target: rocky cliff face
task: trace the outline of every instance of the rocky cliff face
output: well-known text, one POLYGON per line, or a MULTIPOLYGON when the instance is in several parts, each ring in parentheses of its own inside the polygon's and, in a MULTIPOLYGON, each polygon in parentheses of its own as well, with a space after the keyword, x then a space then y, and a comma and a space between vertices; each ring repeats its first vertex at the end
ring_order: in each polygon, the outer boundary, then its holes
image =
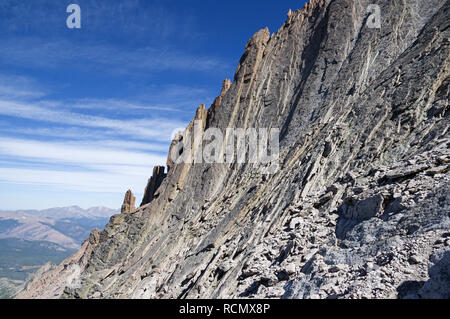
MULTIPOLYGON (((215 298, 234 297, 297 298, 366 298, 450 297, 450 283, 449 118, 449 45, 450 1, 444 0, 313 0, 301 10, 290 12, 286 22, 277 33, 271 35, 267 29, 257 32, 247 44, 232 83, 225 83, 221 95, 207 111, 202 105, 186 131, 194 130, 194 120, 201 123, 201 128, 280 128, 280 152, 279 169, 273 174, 266 174, 260 164, 177 164, 170 160, 168 174, 158 189, 159 196, 131 214, 114 215, 104 231, 92 235, 77 255, 33 281, 19 297, 112 298, 215 298), (372 18, 367 10, 374 1, 381 10, 381 28, 370 28, 368 23, 372 18)), ((195 155, 202 143, 197 141, 184 151, 195 155)))

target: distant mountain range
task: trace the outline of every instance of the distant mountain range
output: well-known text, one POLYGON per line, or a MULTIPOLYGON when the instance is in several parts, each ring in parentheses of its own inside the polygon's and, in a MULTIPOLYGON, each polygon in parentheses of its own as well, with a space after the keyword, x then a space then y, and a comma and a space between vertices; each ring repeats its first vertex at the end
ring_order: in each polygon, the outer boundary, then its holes
POLYGON ((103 207, 95 207, 87 209, 83 209, 77 206, 54 208, 43 210, 0 211, 0 278, 1 282, 0 297, 10 297, 9 293, 16 291, 17 286, 41 266, 48 262, 59 263, 77 250, 83 241, 87 239, 91 231, 95 229, 103 229, 112 215, 119 213, 119 211, 103 207))
POLYGON ((54 243, 68 249, 78 249, 81 244, 89 235, 92 230, 98 228, 103 228, 111 216, 119 211, 103 207, 95 207, 85 210, 77 206, 70 206, 72 207, 54 208, 37 211, 39 210, 0 211, 0 239, 13 238, 31 241, 44 241, 54 243))

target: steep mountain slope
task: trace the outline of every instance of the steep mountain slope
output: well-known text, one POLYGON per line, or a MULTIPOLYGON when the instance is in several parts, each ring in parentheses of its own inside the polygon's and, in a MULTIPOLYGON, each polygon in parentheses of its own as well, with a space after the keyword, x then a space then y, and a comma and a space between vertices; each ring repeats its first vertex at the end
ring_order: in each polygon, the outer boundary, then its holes
MULTIPOLYGON (((257 32, 247 44, 232 83, 225 82, 220 95, 207 112, 202 105, 179 141, 194 130, 194 120, 202 123, 202 128, 280 128, 280 150, 279 169, 270 175, 265 169, 271 164, 175 164, 168 159, 169 172, 150 202, 132 213, 114 216, 103 232, 93 232, 79 252, 54 269, 37 276, 19 297, 112 298, 218 298, 228 297, 343 298, 449 297, 450 229, 449 173, 449 46, 450 0, 375 0, 381 11, 381 29, 370 28, 368 8, 374 0, 312 0, 301 10, 288 13, 288 19, 276 34, 271 35, 267 29, 257 32)), ((192 147, 182 151, 194 153, 201 148, 197 142, 192 147)))

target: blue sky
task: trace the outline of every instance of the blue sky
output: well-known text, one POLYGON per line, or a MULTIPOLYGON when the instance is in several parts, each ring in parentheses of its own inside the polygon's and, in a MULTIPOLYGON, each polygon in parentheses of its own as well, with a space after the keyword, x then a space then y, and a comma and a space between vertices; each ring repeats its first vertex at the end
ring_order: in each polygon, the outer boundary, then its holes
POLYGON ((219 93, 222 81, 232 77, 247 40, 258 30, 268 26, 273 33, 284 23, 288 9, 301 9, 304 1, 239 1, 193 0, 189 1, 117 0, 1 0, 0 5, 0 209, 41 209, 68 205, 119 207, 128 188, 134 191, 139 203, 147 180, 155 165, 165 164, 172 133, 177 129, 184 128, 191 119, 197 106, 204 103, 208 107, 219 93), (68 29, 66 8, 71 2, 81 6, 82 29, 68 29))

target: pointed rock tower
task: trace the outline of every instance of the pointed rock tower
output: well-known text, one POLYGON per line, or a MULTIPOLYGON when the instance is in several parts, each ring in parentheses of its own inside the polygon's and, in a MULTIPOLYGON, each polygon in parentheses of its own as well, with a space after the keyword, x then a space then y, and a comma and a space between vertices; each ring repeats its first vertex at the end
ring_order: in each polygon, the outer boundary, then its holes
POLYGON ((163 166, 157 166, 153 168, 153 173, 152 177, 148 180, 148 183, 145 190, 143 199, 141 205, 142 206, 143 206, 150 203, 155 197, 155 195, 159 187, 162 183, 164 180, 166 176, 165 171, 165 167, 163 166))
POLYGON ((128 190, 125 195, 123 204, 121 208, 121 213, 129 214, 134 212, 135 210, 135 199, 136 199, 131 190, 128 190))

